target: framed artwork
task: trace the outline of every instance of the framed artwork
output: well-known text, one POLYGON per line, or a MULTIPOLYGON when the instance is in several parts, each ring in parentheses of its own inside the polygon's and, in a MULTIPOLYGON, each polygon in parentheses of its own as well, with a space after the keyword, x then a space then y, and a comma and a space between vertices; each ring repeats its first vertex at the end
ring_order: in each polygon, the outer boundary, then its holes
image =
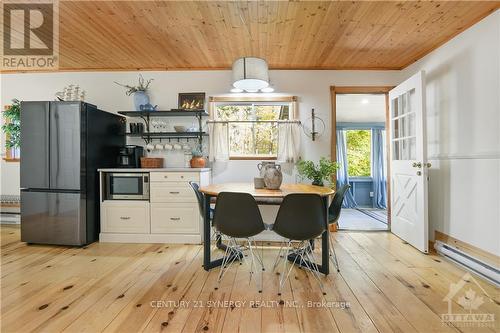
POLYGON ((205 92, 201 93, 197 92, 198 93, 179 93, 178 102, 178 108, 181 109, 190 110, 194 110, 205 109, 205 92))

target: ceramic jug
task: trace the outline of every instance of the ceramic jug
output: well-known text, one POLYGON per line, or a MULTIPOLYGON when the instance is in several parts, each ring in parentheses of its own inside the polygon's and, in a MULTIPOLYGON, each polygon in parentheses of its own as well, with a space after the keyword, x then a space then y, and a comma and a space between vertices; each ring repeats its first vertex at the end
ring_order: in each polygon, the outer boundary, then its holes
POLYGON ((260 177, 264 177, 264 175, 266 171, 267 167, 274 166, 275 166, 275 162, 271 162, 263 161, 257 165, 257 167, 260 173, 260 177))
POLYGON ((274 163, 266 165, 264 175, 263 174, 264 181, 266 188, 272 190, 276 190, 280 188, 282 181, 282 177, 281 166, 274 163))

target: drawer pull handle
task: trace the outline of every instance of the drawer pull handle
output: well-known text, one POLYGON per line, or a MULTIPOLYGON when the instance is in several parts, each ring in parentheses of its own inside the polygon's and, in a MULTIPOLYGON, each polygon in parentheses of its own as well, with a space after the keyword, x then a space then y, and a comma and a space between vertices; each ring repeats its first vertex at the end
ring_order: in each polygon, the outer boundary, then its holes
POLYGON ((127 216, 121 216, 120 219, 123 220, 128 220, 131 218, 127 216))
POLYGON ((168 178, 168 176, 164 176, 164 178, 168 178))
POLYGON ((178 217, 171 217, 170 220, 177 221, 181 219, 178 217))
POLYGON ((185 176, 181 176, 182 180, 184 177, 185 176))
POLYGON ((171 191, 168 193, 173 194, 178 194, 181 192, 177 191, 171 191))

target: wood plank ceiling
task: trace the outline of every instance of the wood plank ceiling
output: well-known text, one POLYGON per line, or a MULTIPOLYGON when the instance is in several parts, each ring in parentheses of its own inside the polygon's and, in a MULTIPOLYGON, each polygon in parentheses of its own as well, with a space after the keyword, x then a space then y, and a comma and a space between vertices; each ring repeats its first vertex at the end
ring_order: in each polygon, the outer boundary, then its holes
POLYGON ((235 2, 215 1, 196 2, 143 1, 61 1, 60 6, 60 70, 136 70, 217 69, 230 68, 233 61, 240 56, 256 56, 265 58, 273 69, 401 69, 415 61, 498 8, 500 2, 450 1, 425 1, 379 2, 375 1, 303 2, 274 1, 268 2, 244 1, 235 2))

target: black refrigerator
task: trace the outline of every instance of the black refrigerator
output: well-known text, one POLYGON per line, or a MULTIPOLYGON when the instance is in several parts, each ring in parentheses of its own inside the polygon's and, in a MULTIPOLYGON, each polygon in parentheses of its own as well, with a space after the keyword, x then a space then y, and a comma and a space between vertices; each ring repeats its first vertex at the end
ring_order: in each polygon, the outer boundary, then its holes
POLYGON ((123 117, 97 109, 94 105, 81 102, 29 102, 21 102, 21 148, 22 156, 20 164, 21 202, 21 241, 40 244, 69 245, 84 245, 97 241, 99 232, 99 180, 97 169, 116 166, 118 149, 125 144, 125 121, 123 117))

